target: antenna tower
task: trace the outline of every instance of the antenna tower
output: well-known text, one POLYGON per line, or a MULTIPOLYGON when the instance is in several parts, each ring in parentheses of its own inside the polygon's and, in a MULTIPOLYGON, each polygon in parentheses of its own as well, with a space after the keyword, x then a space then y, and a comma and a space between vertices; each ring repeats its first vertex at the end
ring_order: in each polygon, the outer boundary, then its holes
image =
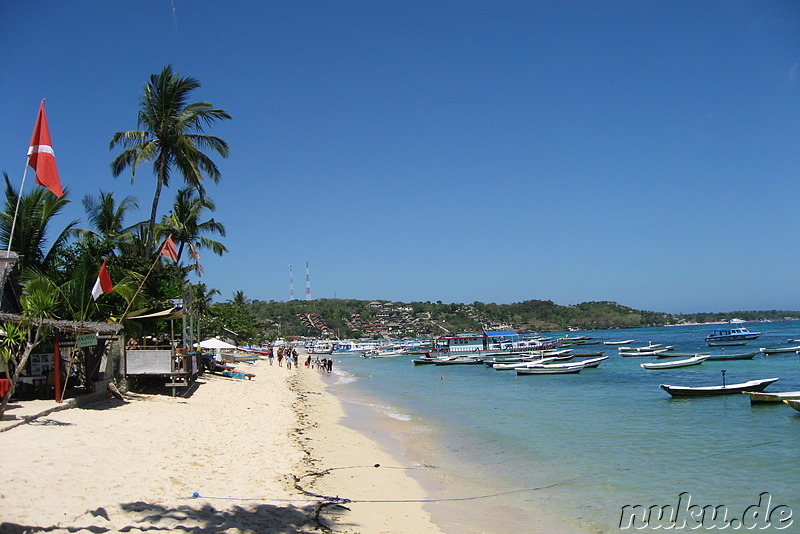
POLYGON ((306 300, 309 301, 311 300, 311 287, 310 282, 309 265, 307 261, 306 263, 306 300))
POLYGON ((293 275, 293 273, 292 268, 293 270, 292 264, 289 265, 290 283, 290 301, 294 300, 293 275))

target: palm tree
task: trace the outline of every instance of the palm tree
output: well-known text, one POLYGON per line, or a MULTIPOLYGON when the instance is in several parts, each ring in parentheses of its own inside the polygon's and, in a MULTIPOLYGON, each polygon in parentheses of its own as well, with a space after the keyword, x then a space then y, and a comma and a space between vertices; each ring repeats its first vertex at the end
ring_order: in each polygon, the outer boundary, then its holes
POLYGON ((110 149, 120 144, 125 148, 111 163, 113 176, 118 177, 126 168, 131 167, 133 181, 136 169, 144 163, 152 162, 156 183, 147 236, 147 247, 153 246, 157 210, 162 187, 168 187, 171 172, 175 169, 181 173, 186 183, 203 195, 204 174, 217 184, 221 174, 216 165, 202 150, 211 150, 224 157, 228 157, 229 147, 223 140, 203 133, 204 128, 218 120, 231 118, 225 110, 213 108, 211 102, 188 103, 189 95, 202 84, 193 77, 183 77, 168 65, 158 74, 153 74, 141 93, 138 121, 139 130, 117 132, 110 142, 110 149))
POLYGON ((243 307, 249 303, 249 299, 245 295, 244 290, 238 290, 233 293, 233 298, 228 301, 231 305, 238 307, 243 307))
POLYGON ((92 229, 80 229, 76 231, 81 237, 99 244, 100 254, 104 255, 111 254, 125 242, 130 241, 135 230, 145 224, 145 220, 124 228, 123 223, 126 213, 132 209, 138 208, 138 203, 135 197, 129 196, 124 198, 117 207, 112 192, 105 193, 101 190, 98 198, 88 195, 83 198, 82 203, 92 229))
POLYGON ((66 188, 64 196, 59 198, 51 194, 49 190, 37 187, 19 199, 19 211, 16 210, 18 195, 17 191, 11 186, 8 175, 4 173, 6 188, 6 202, 5 209, 0 215, 0 245, 4 249, 8 248, 9 239, 11 239, 12 249, 20 255, 20 268, 32 268, 38 271, 44 271, 53 265, 56 256, 71 236, 78 221, 74 219, 59 233, 46 250, 48 228, 54 219, 69 202, 66 188), (17 221, 13 224, 15 212, 17 221), (12 225, 14 234, 12 239, 11 232, 12 225))
MULTIPOLYGON (((228 250, 222 243, 207 237, 203 234, 218 234, 224 237, 226 234, 224 225, 212 219, 204 222, 200 222, 202 214, 205 210, 215 211, 215 203, 208 197, 197 196, 195 190, 187 187, 178 190, 172 210, 168 215, 164 216, 156 231, 159 239, 164 239, 170 234, 178 246, 178 262, 186 246, 188 246, 194 258, 199 258, 198 249, 208 249, 218 255, 224 254, 228 250)), ((196 268, 199 272, 199 263, 196 263, 196 268)))

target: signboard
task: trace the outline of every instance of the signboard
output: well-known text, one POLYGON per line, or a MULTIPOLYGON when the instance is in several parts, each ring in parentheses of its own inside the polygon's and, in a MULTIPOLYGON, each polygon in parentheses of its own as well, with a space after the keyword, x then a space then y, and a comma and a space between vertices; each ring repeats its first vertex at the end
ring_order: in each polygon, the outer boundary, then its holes
POLYGON ((77 344, 78 348, 88 347, 97 345, 98 339, 96 332, 91 334, 79 335, 77 339, 77 344))

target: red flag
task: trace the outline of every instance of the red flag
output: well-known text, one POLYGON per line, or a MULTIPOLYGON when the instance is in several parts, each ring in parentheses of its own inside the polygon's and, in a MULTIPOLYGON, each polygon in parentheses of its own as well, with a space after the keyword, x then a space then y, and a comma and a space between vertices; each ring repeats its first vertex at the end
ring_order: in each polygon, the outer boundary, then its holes
POLYGON ((160 253, 166 256, 175 262, 179 261, 177 252, 176 247, 170 235, 166 240, 163 245, 160 253))
POLYGON ((101 294, 111 292, 113 288, 112 282, 106 268, 106 260, 104 260, 102 264, 96 281, 92 290, 92 296, 95 301, 98 299, 101 294))
POLYGON ((35 182, 49 189, 59 198, 63 196, 63 192, 57 169, 44 107, 44 100, 42 100, 39 110, 28 153, 28 165, 33 168, 36 174, 35 182))

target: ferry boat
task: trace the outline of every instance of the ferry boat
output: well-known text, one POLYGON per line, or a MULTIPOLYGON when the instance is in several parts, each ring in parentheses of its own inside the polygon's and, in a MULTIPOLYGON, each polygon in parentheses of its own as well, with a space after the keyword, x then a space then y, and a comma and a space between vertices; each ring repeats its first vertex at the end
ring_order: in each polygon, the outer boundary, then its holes
POLYGON ((734 327, 736 328, 720 329, 713 329, 711 333, 705 338, 705 342, 733 341, 750 340, 757 339, 763 332, 751 332, 745 327, 734 327))
POLYGON ((555 347, 565 340, 561 339, 553 341, 545 341, 529 339, 524 339, 516 332, 512 330, 505 331, 485 331, 481 334, 471 333, 460 334, 453 336, 442 336, 434 339, 430 355, 439 355, 443 353, 450 353, 480 355, 487 356, 536 351, 549 349, 555 347))

